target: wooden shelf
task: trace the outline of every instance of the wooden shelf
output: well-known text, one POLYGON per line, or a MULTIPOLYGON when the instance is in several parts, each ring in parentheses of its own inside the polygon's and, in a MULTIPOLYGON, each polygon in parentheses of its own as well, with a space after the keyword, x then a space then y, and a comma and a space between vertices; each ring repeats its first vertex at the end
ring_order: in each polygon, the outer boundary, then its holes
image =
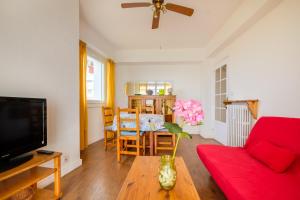
POLYGON ((33 199, 31 200, 42 200, 40 199, 47 200, 58 200, 60 197, 55 196, 52 190, 44 189, 38 189, 34 196, 33 195, 33 199))
POLYGON ((256 99, 252 99, 248 100, 225 100, 224 103, 225 105, 235 103, 242 103, 253 102, 257 102, 260 100, 256 99))
POLYGON ((60 160, 62 153, 56 152, 50 155, 44 155, 33 152, 33 158, 30 160, 14 168, 1 173, 0 174, 0 200, 8 199, 8 198, 12 197, 18 193, 23 191, 28 188, 33 186, 36 188, 37 183, 43 179, 53 174, 54 176, 54 191, 42 189, 37 189, 34 195, 34 199, 49 200, 58 200, 61 196, 60 182, 61 172, 60 160), (42 167, 40 165, 49 161, 54 159, 54 168, 50 168, 42 167))
POLYGON ((54 154, 50 155, 37 154, 36 152, 33 152, 33 158, 25 163, 7 171, 0 173, 0 181, 7 179, 25 171, 42 164, 55 158, 62 155, 60 154, 62 153, 55 152, 54 154))
POLYGON ((236 103, 243 103, 247 104, 249 110, 251 114, 254 119, 257 119, 258 115, 258 106, 259 100, 255 99, 253 101, 253 99, 251 100, 225 100, 224 103, 226 105, 228 105, 236 103))
POLYGON ((0 199, 5 199, 28 187, 45 178, 54 173, 56 170, 52 168, 39 167, 35 167, 15 176, 4 181, 0 182, 0 199))

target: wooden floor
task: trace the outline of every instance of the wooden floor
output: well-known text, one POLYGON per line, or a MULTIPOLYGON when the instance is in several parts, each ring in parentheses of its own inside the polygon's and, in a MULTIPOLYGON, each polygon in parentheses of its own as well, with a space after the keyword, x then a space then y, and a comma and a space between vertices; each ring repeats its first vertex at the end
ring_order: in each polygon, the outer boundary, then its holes
MULTIPOLYGON (((106 152, 104 150, 104 145, 102 140, 89 146, 83 155, 82 153, 83 164, 81 167, 73 171, 62 178, 62 182, 63 200, 115 200, 124 181, 135 157, 122 157, 122 162, 118 164, 116 157, 116 149, 111 149, 106 152)), ((222 200, 226 198, 212 179, 202 163, 198 158, 196 151, 197 144, 214 144, 218 142, 210 139, 205 139, 198 135, 193 135, 193 140, 181 140, 178 150, 177 155, 183 157, 191 175, 198 192, 201 200, 222 200)), ((47 188, 51 188, 54 186, 52 185, 47 188)))

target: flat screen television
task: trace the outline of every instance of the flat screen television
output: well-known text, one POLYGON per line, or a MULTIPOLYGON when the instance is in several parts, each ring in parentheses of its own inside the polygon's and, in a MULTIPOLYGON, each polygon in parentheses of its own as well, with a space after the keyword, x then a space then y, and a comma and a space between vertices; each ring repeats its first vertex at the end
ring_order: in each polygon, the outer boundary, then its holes
POLYGON ((46 99, 28 98, 6 97, 0 97, 0 171, 3 171, 28 160, 29 160, 31 155, 26 153, 30 152, 34 150, 47 145, 47 106, 46 99))

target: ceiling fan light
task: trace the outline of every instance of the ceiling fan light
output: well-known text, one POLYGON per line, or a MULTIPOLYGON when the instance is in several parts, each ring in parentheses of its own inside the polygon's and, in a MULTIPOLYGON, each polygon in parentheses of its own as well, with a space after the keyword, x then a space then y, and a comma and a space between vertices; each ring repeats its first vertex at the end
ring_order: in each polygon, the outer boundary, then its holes
POLYGON ((154 11, 154 18, 158 18, 158 14, 157 11, 154 11))

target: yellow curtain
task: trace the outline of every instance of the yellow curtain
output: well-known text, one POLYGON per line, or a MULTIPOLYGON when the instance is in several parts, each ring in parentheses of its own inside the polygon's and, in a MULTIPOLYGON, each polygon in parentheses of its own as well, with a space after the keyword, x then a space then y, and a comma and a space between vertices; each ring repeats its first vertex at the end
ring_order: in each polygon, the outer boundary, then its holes
POLYGON ((107 90, 107 96, 106 94, 107 100, 107 106, 110 107, 114 109, 115 99, 115 64, 113 60, 109 59, 108 58, 106 65, 106 72, 107 90))
POLYGON ((80 150, 84 150, 87 146, 88 145, 87 141, 88 135, 88 120, 87 107, 86 88, 86 79, 87 59, 87 49, 86 45, 83 41, 79 41, 80 61, 80 109, 80 150))

